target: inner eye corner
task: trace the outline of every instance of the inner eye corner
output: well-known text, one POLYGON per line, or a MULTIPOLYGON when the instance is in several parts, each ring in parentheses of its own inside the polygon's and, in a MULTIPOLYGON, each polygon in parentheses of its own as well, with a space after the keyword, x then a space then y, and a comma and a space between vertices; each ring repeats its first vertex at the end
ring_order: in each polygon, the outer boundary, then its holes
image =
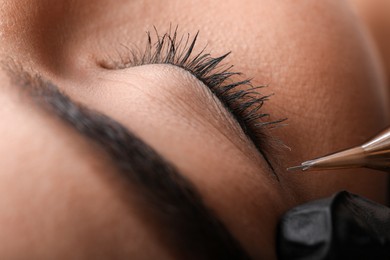
POLYGON ((105 70, 120 70, 125 69, 133 66, 128 65, 130 64, 130 61, 121 60, 117 60, 112 58, 108 58, 104 59, 100 59, 95 62, 98 68, 105 70))

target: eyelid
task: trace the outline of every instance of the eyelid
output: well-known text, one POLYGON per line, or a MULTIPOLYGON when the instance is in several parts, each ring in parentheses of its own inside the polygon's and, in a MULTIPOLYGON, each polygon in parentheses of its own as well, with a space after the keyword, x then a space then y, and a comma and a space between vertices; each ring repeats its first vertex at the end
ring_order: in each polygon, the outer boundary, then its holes
POLYGON ((135 52, 127 49, 129 55, 125 58, 121 57, 119 62, 114 60, 110 63, 104 61, 100 62, 100 66, 106 69, 115 70, 150 64, 170 64, 181 68, 189 72, 211 90, 211 91, 220 101, 239 125, 244 133, 262 155, 274 173, 274 168, 268 157, 270 147, 267 129, 285 120, 269 121, 269 113, 263 113, 261 109, 270 96, 261 95, 257 90, 266 86, 253 86, 250 79, 238 81, 233 81, 233 78, 239 77, 241 73, 231 71, 232 67, 222 63, 231 52, 215 58, 204 50, 194 54, 194 48, 198 37, 199 31, 192 39, 189 34, 178 39, 177 28, 172 34, 168 33, 160 36, 156 30, 157 41, 153 45, 151 34, 147 32, 147 43, 144 52, 135 52))

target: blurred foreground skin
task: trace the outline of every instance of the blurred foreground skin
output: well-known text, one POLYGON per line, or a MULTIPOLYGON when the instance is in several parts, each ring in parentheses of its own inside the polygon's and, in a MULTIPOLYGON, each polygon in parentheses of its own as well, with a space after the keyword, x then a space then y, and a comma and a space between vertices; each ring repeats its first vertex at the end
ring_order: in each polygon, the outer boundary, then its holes
MULTIPOLYGON (((170 1, 162 3, 154 1, 50 1, 24 1, 0 1, 0 58, 7 61, 11 58, 26 68, 41 74, 76 102, 107 115, 126 127, 170 162, 198 189, 206 206, 212 210, 249 255, 255 259, 275 259, 275 227, 280 215, 295 205, 345 189, 382 203, 386 203, 387 175, 366 169, 335 171, 331 173, 291 174, 284 169, 303 160, 357 144, 389 124, 385 70, 376 56, 379 52, 349 3, 340 0, 284 2, 266 1, 170 1), (229 130, 217 115, 220 110, 205 97, 201 83, 182 69, 166 65, 149 65, 120 70, 106 70, 100 66, 101 61, 120 61, 120 56, 134 46, 143 49, 146 41, 145 31, 153 31, 153 25, 162 33, 168 32, 170 24, 179 26, 179 33, 195 35, 200 30, 196 51, 207 45, 207 50, 216 56, 232 51, 226 62, 253 79, 253 85, 269 84, 268 88, 259 90, 265 94, 276 93, 261 109, 271 114, 272 119, 288 118, 288 126, 273 130, 272 135, 284 142, 292 150, 283 149, 272 157, 279 182, 271 173, 264 160, 251 145, 237 137, 237 132, 229 130)), ((164 242, 164 229, 150 223, 151 213, 139 209, 137 198, 142 195, 134 188, 123 184, 117 176, 115 166, 103 149, 33 104, 10 81, 5 71, 0 71, 0 137, 0 259, 176 259, 186 254, 175 250, 175 241, 164 242)))

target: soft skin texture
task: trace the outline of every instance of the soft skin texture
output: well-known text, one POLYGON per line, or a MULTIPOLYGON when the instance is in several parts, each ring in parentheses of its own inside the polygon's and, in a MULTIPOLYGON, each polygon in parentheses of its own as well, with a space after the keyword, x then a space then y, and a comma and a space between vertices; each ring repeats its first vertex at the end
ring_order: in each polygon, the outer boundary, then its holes
POLYGON ((379 0, 374 2, 367 0, 349 0, 353 6, 356 13, 361 19, 372 38, 377 50, 377 54, 379 54, 379 58, 383 65, 384 70, 387 76, 387 86, 389 86, 388 74, 390 75, 390 20, 389 12, 390 8, 390 2, 385 0, 379 0))
MULTIPOLYGON (((170 161, 197 186, 208 206, 214 210, 232 233, 255 259, 275 259, 275 227, 281 214, 295 205, 345 189, 380 202, 386 203, 387 178, 385 174, 365 169, 295 174, 286 172, 285 168, 311 158, 361 143, 388 124, 386 74, 378 58, 379 51, 351 5, 341 0, 301 1, 249 0, 245 1, 119 1, 99 0, 63 1, 0 1, 0 55, 2 59, 11 58, 45 76, 76 101, 112 117, 132 131, 170 161), (144 48, 146 31, 152 31, 154 25, 163 34, 171 25, 179 24, 179 32, 194 34, 200 30, 197 51, 205 47, 215 56, 232 51, 227 61, 258 85, 269 84, 268 88, 260 90, 266 94, 276 93, 262 109, 272 114, 272 119, 288 118, 288 125, 271 131, 273 136, 283 141, 289 149, 281 147, 273 156, 280 182, 275 179, 253 146, 244 138, 239 130, 229 130, 227 118, 217 112, 221 109, 212 103, 210 94, 202 88, 199 81, 183 70, 169 65, 150 65, 120 70, 106 70, 100 66, 101 62, 119 59, 127 51, 124 46, 144 48)), ((0 144, 0 258, 61 259, 135 259, 172 258, 174 250, 165 247, 154 235, 155 230, 142 220, 143 216, 131 201, 122 199, 121 184, 105 174, 115 170, 102 152, 59 121, 36 109, 17 94, 18 90, 10 84, 5 74, 1 72, 0 144)))

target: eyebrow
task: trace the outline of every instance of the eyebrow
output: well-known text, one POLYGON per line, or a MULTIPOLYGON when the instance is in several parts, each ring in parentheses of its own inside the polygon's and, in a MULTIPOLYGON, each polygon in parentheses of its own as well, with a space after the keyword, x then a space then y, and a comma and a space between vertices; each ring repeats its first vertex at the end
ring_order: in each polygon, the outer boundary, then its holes
POLYGON ((179 252, 195 259, 251 259, 239 243, 230 233, 224 225, 204 203, 200 194, 192 183, 177 171, 175 167, 168 162, 153 149, 119 123, 104 114, 96 112, 84 106, 73 101, 66 95, 59 90, 57 86, 37 75, 32 75, 18 66, 7 68, 13 85, 28 93, 29 97, 42 108, 60 119, 83 136, 97 144, 109 155, 118 171, 124 179, 139 190, 143 200, 152 206, 153 217, 164 227, 164 231, 169 233, 179 252))

